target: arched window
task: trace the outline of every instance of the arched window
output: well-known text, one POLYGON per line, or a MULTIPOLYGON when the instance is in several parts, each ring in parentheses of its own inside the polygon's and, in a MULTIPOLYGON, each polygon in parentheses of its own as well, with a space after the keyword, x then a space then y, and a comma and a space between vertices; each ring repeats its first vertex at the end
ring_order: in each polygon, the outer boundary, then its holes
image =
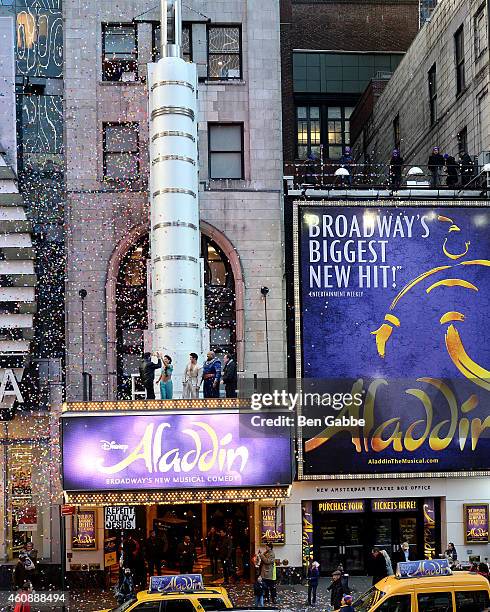
MULTIPOLYGON (((116 314, 117 386, 119 399, 131 399, 131 375, 137 373, 144 346, 144 335, 148 327, 148 300, 147 263, 149 255, 149 238, 146 234, 132 246, 123 258, 119 267, 116 286, 116 314)), ((205 314, 206 324, 210 331, 210 348, 218 353, 229 352, 234 353, 236 348, 236 307, 234 278, 230 263, 218 245, 203 234, 201 240, 201 256, 204 262, 205 306, 205 314)))

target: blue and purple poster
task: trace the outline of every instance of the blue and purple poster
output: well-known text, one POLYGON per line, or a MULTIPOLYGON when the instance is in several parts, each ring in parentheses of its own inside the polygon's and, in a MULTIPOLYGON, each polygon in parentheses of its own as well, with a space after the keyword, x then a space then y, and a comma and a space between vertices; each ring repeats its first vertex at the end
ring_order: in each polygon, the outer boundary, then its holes
POLYGON ((345 402, 335 416, 355 417, 365 423, 361 426, 337 425, 303 433, 303 473, 328 475, 475 470, 490 469, 490 326, 486 318, 490 316, 490 209, 473 207, 383 207, 308 205, 298 206, 299 252, 295 267, 300 280, 297 307, 301 317, 300 336, 302 378, 334 382, 363 400, 345 402))
POLYGON ((63 489, 76 491, 135 490, 248 487, 286 485, 291 483, 292 472, 291 440, 289 427, 260 428, 252 424, 253 413, 221 412, 201 413, 145 413, 90 415, 79 413, 62 417, 63 489))

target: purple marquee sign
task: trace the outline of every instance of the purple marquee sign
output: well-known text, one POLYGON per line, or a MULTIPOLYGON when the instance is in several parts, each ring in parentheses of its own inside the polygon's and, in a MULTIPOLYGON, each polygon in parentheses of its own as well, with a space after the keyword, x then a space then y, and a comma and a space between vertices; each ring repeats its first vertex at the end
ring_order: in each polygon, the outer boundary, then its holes
POLYGON ((68 491, 142 490, 162 489, 251 487, 285 485, 292 482, 292 462, 290 430, 286 427, 257 427, 252 424, 253 414, 236 412, 160 413, 142 414, 66 415, 62 418, 63 488, 68 491))

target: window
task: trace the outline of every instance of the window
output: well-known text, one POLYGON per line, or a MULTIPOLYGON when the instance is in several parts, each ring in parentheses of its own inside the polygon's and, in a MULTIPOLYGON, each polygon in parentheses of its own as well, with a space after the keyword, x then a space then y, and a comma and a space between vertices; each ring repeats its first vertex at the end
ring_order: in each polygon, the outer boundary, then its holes
POLYGON ((487 592, 482 590, 483 591, 475 591, 457 592, 455 593, 456 601, 456 612, 481 612, 489 607, 490 603, 487 592))
MULTIPOLYGON (((192 62, 192 35, 191 24, 184 23, 182 26, 182 57, 187 62, 192 62)), ((160 24, 154 24, 152 34, 153 61, 156 62, 161 58, 161 29, 160 24)))
POLYGON ((102 29, 102 48, 103 58, 102 62, 103 78, 104 81, 135 81, 137 76, 137 39, 136 26, 133 24, 103 24, 102 29))
POLYGON ((349 106, 298 106, 296 110, 297 119, 296 126, 297 158, 306 160, 310 155, 320 159, 322 147, 324 159, 336 160, 341 158, 346 146, 350 145, 350 118, 353 108, 349 106))
POLYGON ((165 609, 164 607, 165 612, 194 612, 194 605, 190 600, 186 599, 175 599, 171 600, 167 600, 165 603, 165 609))
POLYGON ((474 28, 475 50, 475 56, 477 60, 484 52, 487 48, 488 44, 487 19, 484 3, 479 9, 476 14, 474 20, 474 28))
POLYGON ((160 602, 158 601, 150 601, 142 603, 134 608, 135 611, 140 612, 159 612, 160 608, 160 602))
POLYGON ((400 149, 401 142, 400 125, 400 121, 399 114, 397 114, 393 120, 393 132, 394 148, 399 149, 400 149))
POLYGON ((389 598, 378 608, 379 612, 411 612, 411 595, 400 595, 398 596, 394 596, 389 598))
POLYGON ((109 180, 120 181, 128 181, 137 179, 139 174, 138 123, 107 123, 103 125, 103 164, 104 178, 109 180))
POLYGON ((433 64, 428 73, 429 100, 430 112, 430 122, 432 126, 437 120, 437 81, 436 64, 433 64))
POLYGON ((453 608, 452 603, 452 597, 450 592, 442 592, 438 593, 417 594, 418 602, 418 608, 419 612, 452 612, 453 608))
POLYGON ((462 153, 467 152, 467 128, 465 127, 457 134, 458 152, 458 153, 462 153))
POLYGON ((209 177, 212 179, 243 179, 243 124, 209 124, 209 177))
POLYGON ((465 71, 464 48, 464 32, 463 25, 461 25, 454 35, 455 47, 455 54, 456 76, 456 85, 457 95, 464 90, 465 86, 465 71))
POLYGON ((201 605, 205 611, 217 610, 218 611, 227 609, 225 602, 219 598, 199 598, 198 600, 201 605))
POLYGON ((208 29, 208 78, 213 79, 240 79, 242 75, 241 56, 241 28, 238 26, 210 26, 208 29))

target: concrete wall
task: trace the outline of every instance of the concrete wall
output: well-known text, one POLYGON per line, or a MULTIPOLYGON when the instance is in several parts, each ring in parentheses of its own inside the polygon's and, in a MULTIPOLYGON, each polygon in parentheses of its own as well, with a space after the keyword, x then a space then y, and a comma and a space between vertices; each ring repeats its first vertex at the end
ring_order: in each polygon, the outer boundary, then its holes
MULTIPOLYGON (((81 396, 81 319, 79 289, 86 288, 86 370, 93 374, 94 398, 102 399, 108 396, 107 367, 107 332, 105 288, 109 260, 116 246, 130 231, 148 220, 147 90, 144 82, 124 83, 101 82, 101 23, 127 23, 147 10, 149 18, 155 15, 154 4, 148 0, 112 2, 91 0, 82 6, 74 0, 64 2, 66 171, 68 196, 66 212, 67 236, 66 320, 67 338, 67 399, 75 399, 81 396), (141 180, 122 192, 112 189, 102 181, 102 122, 135 121, 140 123, 141 180)), ((271 373, 283 376, 285 368, 285 342, 283 328, 283 271, 281 205, 281 154, 279 3, 254 0, 194 0, 186 3, 218 24, 242 23, 243 80, 232 82, 202 82, 199 87, 200 185, 201 217, 222 232, 233 244, 241 261, 245 284, 245 373, 263 375, 266 370, 265 327, 260 287, 265 284, 272 290, 268 299, 271 361, 271 373), (225 122, 244 121, 245 179, 240 181, 207 181, 207 122, 225 122)), ((140 75, 143 81, 151 52, 151 26, 142 22, 138 27, 140 75)), ((199 25, 196 30, 194 58, 202 75, 205 61, 205 25, 199 25)), ((198 13, 185 9, 184 20, 204 20, 198 13)))
MULTIPOLYGON (((367 151, 377 163, 385 163, 389 160, 394 143, 392 121, 399 112, 401 135, 401 150, 407 164, 426 164, 432 146, 439 145, 443 152, 458 153, 457 134, 466 126, 468 135, 468 152, 472 155, 477 155, 482 151, 490 150, 490 124, 489 65, 488 41, 486 51, 479 57, 475 57, 474 15, 487 3, 480 0, 444 0, 436 8, 429 23, 423 27, 377 102, 370 131, 372 135, 367 151), (458 95, 456 91, 454 33, 464 23, 464 47, 466 88, 458 95), (428 86, 428 71, 435 62, 437 69, 437 90, 438 120, 431 127, 428 86)), ((356 153, 362 151, 362 134, 355 144, 356 153)))

